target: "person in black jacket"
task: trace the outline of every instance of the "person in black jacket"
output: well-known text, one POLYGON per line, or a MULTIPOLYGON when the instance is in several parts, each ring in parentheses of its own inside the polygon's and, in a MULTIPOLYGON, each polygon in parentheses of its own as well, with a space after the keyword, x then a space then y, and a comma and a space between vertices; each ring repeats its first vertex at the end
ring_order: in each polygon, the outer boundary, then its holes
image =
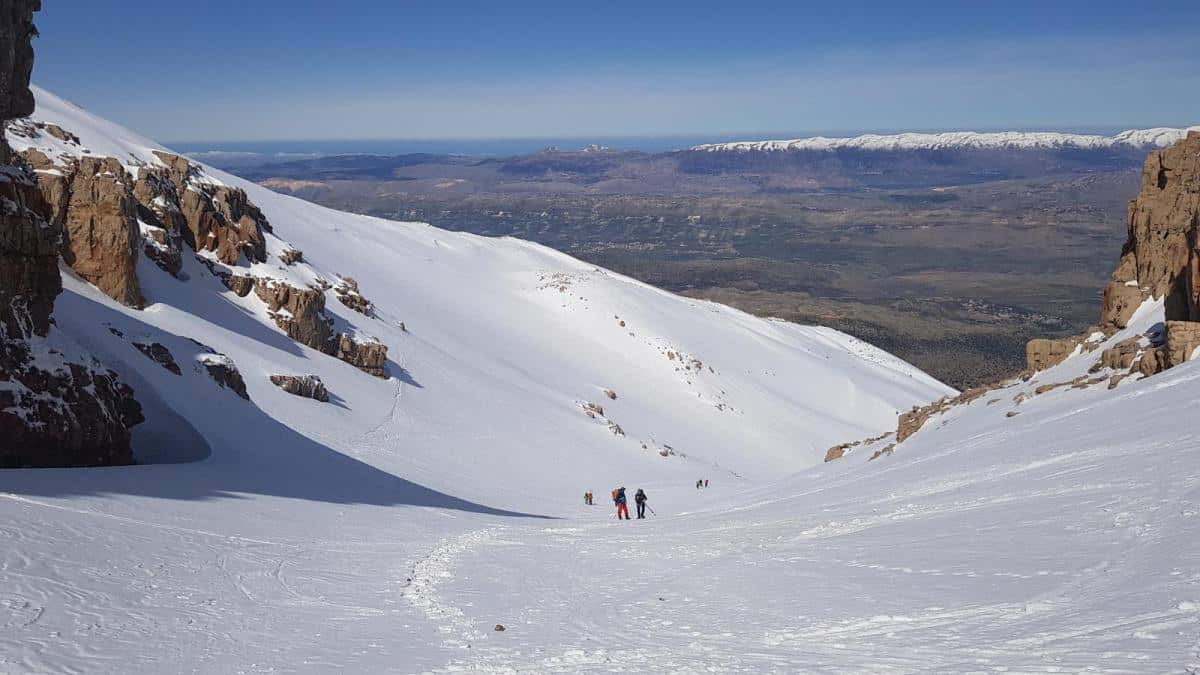
POLYGON ((647 497, 644 491, 640 487, 635 494, 635 499, 637 515, 637 519, 644 519, 646 507, 647 497))

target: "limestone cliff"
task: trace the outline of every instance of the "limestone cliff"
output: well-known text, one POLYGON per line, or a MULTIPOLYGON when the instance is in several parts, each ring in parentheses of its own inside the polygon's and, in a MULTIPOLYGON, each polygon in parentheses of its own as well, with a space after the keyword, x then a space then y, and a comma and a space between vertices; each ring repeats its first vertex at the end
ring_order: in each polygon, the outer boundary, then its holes
MULTIPOLYGON (((71 354, 41 344, 51 331, 54 300, 63 288, 58 266, 62 230, 28 166, 19 163, 0 130, 0 467, 96 465, 132 462, 129 428, 141 421, 141 412, 130 388, 119 381, 117 375, 83 353, 71 354)), ((10 0, 0 4, 0 121, 32 113, 34 100, 28 86, 33 60, 30 38, 36 34, 32 19, 40 0, 10 0)))

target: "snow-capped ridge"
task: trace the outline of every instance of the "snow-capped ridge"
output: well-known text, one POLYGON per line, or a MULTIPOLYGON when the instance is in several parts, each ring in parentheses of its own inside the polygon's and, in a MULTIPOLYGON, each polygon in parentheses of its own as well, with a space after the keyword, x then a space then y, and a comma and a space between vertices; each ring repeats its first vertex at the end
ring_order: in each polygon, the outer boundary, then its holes
POLYGON ((1053 132, 975 132, 971 131, 932 133, 867 134, 851 137, 828 137, 820 136, 787 140, 740 141, 693 146, 690 150, 705 152, 767 152, 790 151, 830 152, 844 149, 892 152, 922 150, 1056 150, 1067 149, 1096 150, 1119 147, 1138 149, 1162 148, 1171 145, 1193 131, 1200 131, 1200 125, 1184 128, 1171 128, 1131 129, 1110 136, 1053 132))

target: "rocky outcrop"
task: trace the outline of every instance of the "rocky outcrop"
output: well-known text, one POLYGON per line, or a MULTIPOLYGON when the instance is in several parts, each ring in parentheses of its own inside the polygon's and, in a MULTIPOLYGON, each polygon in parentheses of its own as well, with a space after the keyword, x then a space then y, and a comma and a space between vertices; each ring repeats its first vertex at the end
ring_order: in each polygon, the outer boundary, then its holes
POLYGON ((334 288, 335 295, 343 305, 359 313, 369 316, 372 314, 372 303, 360 293, 357 281, 350 277, 340 277, 338 283, 334 288))
POLYGON ((1026 356, 1027 370, 1031 372, 1041 371, 1058 364, 1067 358, 1083 340, 1080 336, 1073 336, 1068 338, 1050 339, 1034 339, 1029 341, 1026 346, 1026 356))
POLYGON ((29 84, 33 55, 30 41, 35 32, 32 13, 41 7, 39 0, 9 0, 0 4, 0 467, 87 466, 132 463, 129 428, 142 421, 141 410, 130 389, 112 372, 86 356, 69 357, 42 342, 35 352, 30 345, 48 336, 55 297, 62 289, 58 267, 60 228, 50 217, 52 211, 27 166, 18 164, 3 134, 3 121, 33 112, 33 99, 29 84))
POLYGON ((178 190, 168 170, 160 167, 141 167, 132 191, 136 201, 137 217, 141 223, 145 254, 161 268, 174 276, 178 275, 182 266, 182 251, 183 233, 187 225, 186 220, 180 208, 178 190))
POLYGON ((140 239, 134 200, 130 189, 131 179, 117 159, 84 157, 78 161, 70 181, 70 195, 65 213, 55 214, 63 226, 62 257, 75 272, 114 299, 128 306, 140 308, 144 303, 136 268, 140 239))
POLYGON ((228 288, 237 295, 241 297, 247 296, 255 287, 255 281, 253 277, 242 275, 229 275, 224 277, 223 281, 228 288))
POLYGON ((828 449, 823 461, 827 463, 842 458, 850 447, 850 444, 839 444, 828 449))
POLYGON ((256 294, 266 305, 270 316, 283 331, 294 340, 346 362, 374 376, 382 378, 388 377, 386 365, 388 347, 376 341, 359 339, 343 333, 334 333, 332 320, 325 314, 325 295, 323 290, 316 288, 298 288, 277 280, 256 279, 253 287, 256 294))
POLYGON ((914 406, 911 410, 900 415, 897 428, 897 442, 902 442, 922 428, 928 419, 945 411, 950 407, 950 400, 947 396, 925 406, 914 406))
POLYGON ((345 334, 339 333, 335 337, 332 343, 332 349, 327 352, 339 359, 348 363, 373 376, 386 379, 389 375, 387 369, 387 346, 377 341, 362 341, 345 334))
POLYGON ((266 248, 263 232, 271 232, 271 227, 259 208, 250 202, 243 189, 220 185, 201 179, 198 169, 185 158, 171 153, 156 151, 155 155, 166 165, 166 172, 178 193, 179 205, 185 226, 182 234, 184 239, 195 251, 212 251, 220 262, 231 266, 239 264, 243 257, 249 262, 266 262, 266 248))
MULTIPOLYGON (((1098 329, 1107 336, 1127 326, 1137 308, 1149 298, 1163 298, 1166 324, 1200 322, 1200 133, 1192 132, 1170 148, 1150 153, 1144 163, 1141 190, 1129 206, 1127 236, 1118 264, 1104 290, 1098 329)), ((1186 361, 1190 353, 1192 327, 1181 324, 1174 327, 1176 350, 1166 345, 1145 349, 1136 338, 1127 340, 1103 352, 1093 371, 1108 368, 1151 375, 1186 361)), ((1027 346, 1028 370, 1039 371, 1054 365, 1071 353, 1075 344, 1089 344, 1083 337, 1054 340, 1033 340, 1027 346)))
POLYGON ((270 316, 289 337, 312 348, 324 351, 329 343, 332 335, 332 321, 324 315, 325 297, 323 290, 308 288, 299 288, 273 279, 257 279, 254 286, 255 293, 267 306, 270 316))
POLYGON ((141 409, 128 386, 120 382, 116 373, 100 368, 98 363, 83 364, 64 361, 57 364, 31 363, 26 352, 7 348, 0 351, 0 439, 0 468, 94 466, 133 463, 129 428, 143 421, 141 409))
POLYGON ((1104 368, 1119 370, 1131 368, 1136 360, 1143 350, 1142 338, 1136 336, 1121 341, 1112 347, 1103 351, 1100 359, 1090 371, 1096 372, 1104 368))
POLYGON ((323 402, 329 402, 329 394, 320 378, 314 375, 272 375, 269 380, 284 391, 290 394, 323 402))
POLYGON ((1165 343, 1159 348, 1165 357, 1165 368, 1173 367, 1190 360, 1192 354, 1200 345, 1200 322, 1190 321, 1174 321, 1168 320, 1165 324, 1165 343))
POLYGON ((181 375, 181 370, 175 360, 168 348, 159 343, 135 343, 132 345, 145 356, 175 375, 181 375))
MULTIPOLYGON (((1155 297, 1165 298, 1166 320, 1200 321, 1200 253, 1197 249, 1197 230, 1200 225, 1200 133, 1192 132, 1185 139, 1166 149, 1150 153, 1144 165, 1141 191, 1129 208, 1127 237, 1120 264, 1106 292, 1106 298, 1117 284, 1133 284, 1155 297)), ((1108 320, 1117 318, 1106 314, 1102 318, 1108 320)))
POLYGON ((220 386, 231 390, 241 398, 245 400, 250 400, 243 377, 233 360, 223 354, 216 353, 200 354, 196 357, 198 362, 205 367, 210 377, 220 386))
POLYGON ((136 268, 141 233, 138 223, 137 202, 130 188, 132 180, 118 160, 110 158, 83 157, 64 165, 56 165, 44 154, 36 150, 23 152, 24 160, 37 171, 36 181, 46 206, 49 220, 61 234, 61 256, 75 272, 114 299, 128 306, 140 308, 144 303, 136 268))
POLYGON ((279 255, 280 260, 286 265, 291 265, 304 261, 302 251, 294 248, 288 248, 281 252, 279 255))

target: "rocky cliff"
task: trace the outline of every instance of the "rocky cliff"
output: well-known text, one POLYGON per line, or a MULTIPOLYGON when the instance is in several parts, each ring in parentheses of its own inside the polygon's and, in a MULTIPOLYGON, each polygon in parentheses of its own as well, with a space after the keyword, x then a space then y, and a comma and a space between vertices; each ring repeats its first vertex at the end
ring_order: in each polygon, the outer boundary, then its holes
MULTIPOLYGON (((1026 347, 1027 368, 1018 378, 964 392, 903 413, 899 418, 896 439, 899 443, 923 428, 929 420, 960 406, 968 405, 988 393, 988 404, 1009 400, 1018 407, 1024 400, 1061 389, 1083 389, 1102 384, 1114 389, 1127 378, 1145 378, 1188 361, 1200 346, 1200 132, 1192 131, 1168 148, 1151 152, 1144 162, 1141 190, 1128 209, 1128 234, 1115 270, 1105 288, 1098 323, 1079 336, 1031 340, 1026 347), (1161 323, 1143 313, 1135 330, 1131 323, 1137 311, 1151 300, 1162 300, 1161 323), (1051 369, 1076 356, 1087 359, 1086 372, 1072 371, 1070 378, 1051 369), (1029 389, 1001 396, 998 390, 1023 388, 1029 389)), ((843 444, 830 448, 826 461, 837 460, 858 444, 843 444)), ((1008 418, 1021 414, 1016 410, 1007 411, 1008 418)))
MULTIPOLYGON (((129 428, 141 421, 141 412, 130 388, 120 382, 116 374, 81 352, 68 355, 61 346, 49 347, 45 341, 51 330, 54 301, 62 288, 58 264, 63 222, 57 222, 29 167, 17 160, 0 129, 0 467, 94 465, 132 462, 129 428)), ((32 113, 34 105, 29 83, 33 63, 32 36, 36 35, 32 14, 40 8, 40 0, 10 0, 0 4, 0 121, 32 113)), ((88 238, 80 222, 80 251, 88 256, 108 243, 88 238)), ((102 265, 97 270, 101 277, 111 272, 102 265)))

